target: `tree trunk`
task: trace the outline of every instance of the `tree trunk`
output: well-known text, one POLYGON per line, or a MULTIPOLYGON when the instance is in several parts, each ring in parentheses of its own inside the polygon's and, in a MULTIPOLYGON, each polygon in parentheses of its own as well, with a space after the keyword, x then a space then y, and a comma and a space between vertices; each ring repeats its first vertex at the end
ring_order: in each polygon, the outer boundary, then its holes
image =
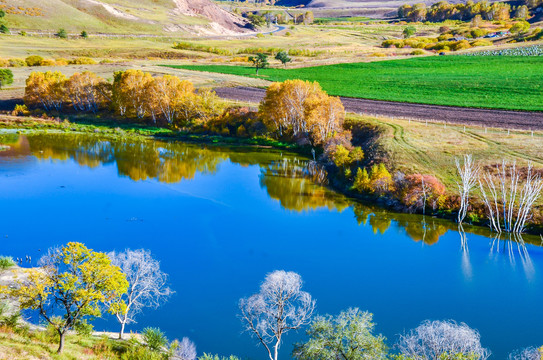
POLYGON ((274 360, 278 360, 278 349, 280 344, 280 340, 278 340, 274 347, 274 360))
POLYGON ((121 329, 119 333, 119 339, 122 339, 124 334, 125 326, 125 324, 127 323, 123 322, 121 324, 121 329))
POLYGON ((65 332, 61 332, 59 331, 60 340, 59 341, 59 346, 57 352, 57 354, 61 354, 62 350, 63 350, 65 337, 65 332))

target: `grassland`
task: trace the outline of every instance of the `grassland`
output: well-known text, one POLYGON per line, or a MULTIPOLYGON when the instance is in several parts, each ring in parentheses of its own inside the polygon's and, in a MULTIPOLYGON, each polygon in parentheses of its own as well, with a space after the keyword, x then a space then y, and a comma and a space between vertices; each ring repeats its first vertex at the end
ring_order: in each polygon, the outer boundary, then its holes
MULTIPOLYGON (((283 81, 289 79, 300 79, 319 82, 324 89, 332 95, 372 99, 456 106, 537 111, 543 111, 543 75, 541 71, 543 64, 543 57, 490 57, 447 56, 443 57, 430 57, 368 63, 353 63, 291 69, 272 68, 260 70, 260 78, 272 81, 283 81)), ((250 67, 211 65, 206 66, 192 65, 176 66, 183 69, 256 77, 254 69, 250 67)))
POLYGON ((504 159, 510 162, 515 161, 523 166, 529 162, 538 168, 543 168, 543 132, 528 132, 447 125, 395 119, 350 115, 347 120, 356 127, 363 129, 362 136, 357 138, 354 130, 353 141, 362 145, 377 163, 383 161, 391 168, 407 173, 414 173, 431 174, 437 176, 450 190, 454 190, 456 186, 456 170, 454 166, 454 158, 469 153, 484 166, 494 165, 504 159), (368 133, 378 134, 374 137, 367 137, 368 133))

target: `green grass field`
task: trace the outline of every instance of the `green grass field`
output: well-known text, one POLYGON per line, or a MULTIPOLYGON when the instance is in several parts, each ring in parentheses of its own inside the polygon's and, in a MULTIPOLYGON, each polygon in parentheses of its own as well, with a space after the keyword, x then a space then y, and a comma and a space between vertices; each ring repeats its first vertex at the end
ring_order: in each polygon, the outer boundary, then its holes
MULTIPOLYGON (((283 81, 289 79, 317 80, 330 95, 405 102, 471 107, 539 111, 543 110, 543 57, 493 57, 441 56, 366 63, 352 63, 291 69, 273 68, 261 70, 259 78, 274 81, 283 81)), ((255 70, 250 67, 215 65, 176 65, 172 66, 184 69, 255 77, 255 70)))

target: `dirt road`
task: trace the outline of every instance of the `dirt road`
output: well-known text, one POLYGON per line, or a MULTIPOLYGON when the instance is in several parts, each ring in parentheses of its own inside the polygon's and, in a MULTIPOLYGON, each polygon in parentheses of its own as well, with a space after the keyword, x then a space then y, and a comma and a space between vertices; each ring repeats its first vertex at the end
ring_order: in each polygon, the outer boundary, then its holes
MULTIPOLYGON (((444 122, 454 124, 461 124, 488 127, 495 127, 511 129, 532 130, 543 130, 543 112, 528 112, 467 108, 395 102, 348 98, 341 98, 347 111, 352 113, 384 116, 398 118, 406 118, 415 120, 444 122)), ((258 103, 264 97, 265 89, 246 87, 215 88, 216 93, 221 97, 228 99, 258 103)))

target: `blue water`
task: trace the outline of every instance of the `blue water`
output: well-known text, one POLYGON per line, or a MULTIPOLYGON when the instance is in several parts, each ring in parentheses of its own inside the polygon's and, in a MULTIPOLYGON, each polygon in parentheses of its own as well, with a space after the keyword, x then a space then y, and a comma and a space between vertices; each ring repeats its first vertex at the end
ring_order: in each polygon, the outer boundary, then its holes
MULTIPOLYGON (((136 331, 148 326, 160 327, 172 339, 187 336, 197 344, 198 352, 232 354, 251 359, 266 359, 267 355, 247 333, 243 333, 237 307, 238 299, 256 292, 266 273, 279 269, 298 272, 304 279, 304 287, 317 301, 318 314, 336 314, 350 306, 373 312, 377 331, 385 335, 391 347, 400 333, 416 326, 425 319, 455 319, 481 331, 483 345, 491 349, 495 359, 502 359, 515 348, 543 344, 542 298, 543 251, 539 246, 526 245, 527 257, 515 242, 495 241, 489 237, 468 232, 468 249, 462 250, 460 236, 452 224, 426 217, 426 236, 420 216, 394 214, 353 203, 314 184, 292 169, 303 169, 305 162, 292 154, 154 142, 128 141, 122 144, 92 136, 46 135, 0 137, 0 143, 9 143, 11 150, 0 153, 0 254, 37 259, 49 247, 72 241, 82 242, 94 250, 105 251, 143 248, 150 249, 170 278, 170 286, 177 293, 159 310, 149 310, 126 329, 136 331)), ((282 348, 283 358, 288 358, 294 342, 305 338, 303 331, 287 335, 282 348)), ((113 318, 95 321, 95 329, 116 331, 119 327, 113 318)))

